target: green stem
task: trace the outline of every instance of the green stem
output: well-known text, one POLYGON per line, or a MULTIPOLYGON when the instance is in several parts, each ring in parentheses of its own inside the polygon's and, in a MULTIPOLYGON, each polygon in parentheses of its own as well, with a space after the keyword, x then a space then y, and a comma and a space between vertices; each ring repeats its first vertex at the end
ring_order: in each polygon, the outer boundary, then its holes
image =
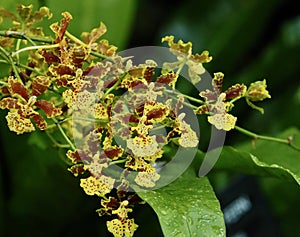
POLYGON ((107 56, 104 55, 94 51, 91 51, 90 54, 95 56, 99 58, 106 59, 112 62, 113 62, 113 60, 107 56))
POLYGON ((164 90, 168 93, 170 93, 180 95, 186 98, 191 101, 201 104, 205 104, 205 102, 199 99, 197 99, 193 97, 183 94, 179 93, 175 91, 169 90, 164 90))
MULTIPOLYGON (((29 41, 33 46, 37 45, 33 42, 37 42, 49 44, 53 44, 53 40, 52 40, 48 38, 38 37, 30 36, 26 36, 24 33, 15 31, 0 31, 0 36, 11 38, 22 39, 29 41)), ((67 36, 73 41, 81 45, 85 45, 83 46, 86 47, 88 46, 85 44, 77 38, 68 32, 66 32, 66 36, 67 36)), ((104 55, 94 51, 91 51, 90 54, 95 56, 99 58, 106 59, 113 61, 108 57, 104 55)))
POLYGON ((66 134, 58 121, 54 118, 52 118, 52 119, 58 128, 60 132, 66 141, 70 146, 72 149, 72 150, 76 150, 76 148, 69 138, 66 134))
MULTIPOLYGON (((19 67, 21 67, 28 70, 32 71, 38 74, 38 75, 42 75, 45 76, 45 74, 39 71, 34 68, 28 66, 21 63, 19 63, 15 62, 15 65, 19 67)), ((10 62, 8 62, 5 60, 0 60, 0 64, 1 63, 9 64, 10 66, 10 62)))
POLYGON ((66 30, 65 35, 75 43, 76 43, 84 47, 85 48, 89 47, 83 42, 79 39, 67 31, 66 30))
POLYGON ((7 56, 1 49, 0 52, 0 57, 4 59, 0 61, 3 62, 4 64, 4 62, 8 64, 10 64, 9 58, 7 56))
POLYGON ((231 100, 230 99, 230 103, 233 103, 240 99, 246 97, 244 96, 239 96, 241 97, 237 97, 231 100))
POLYGON ((247 130, 238 126, 235 126, 235 129, 240 132, 257 140, 259 139, 264 140, 272 141, 282 143, 288 144, 290 143, 288 139, 283 139, 274 137, 259 135, 250 131, 247 130))
POLYGON ((70 145, 68 144, 61 144, 56 141, 50 133, 46 131, 46 134, 54 145, 55 146, 61 148, 70 148, 70 145))
POLYGON ((81 121, 86 121, 95 123, 99 123, 105 125, 110 121, 108 120, 103 120, 90 118, 76 117, 69 117, 61 121, 58 122, 61 124, 70 120, 81 121))
MULTIPOLYGON (((182 104, 186 105, 188 107, 192 108, 194 110, 198 109, 198 107, 189 103, 188 103, 184 101, 182 101, 182 104)), ((178 98, 173 96, 171 96, 169 97, 175 100, 178 100, 178 98)))
POLYGON ((0 52, 5 55, 5 56, 9 62, 9 64, 11 64, 13 71, 17 79, 21 82, 22 82, 21 78, 18 71, 14 61, 12 57, 10 55, 4 48, 0 46, 0 52))
POLYGON ((45 76, 45 73, 43 73, 39 71, 34 68, 28 66, 20 63, 18 63, 15 65, 31 71, 37 73, 38 75, 42 75, 45 76))
MULTIPOLYGON (((176 76, 177 74, 178 78, 182 70, 188 59, 186 56, 183 61, 182 62, 182 63, 176 72, 176 76)), ((172 86, 172 89, 175 90, 176 83, 175 82, 172 86)))
POLYGON ((295 146, 297 145, 292 144, 292 140, 294 140, 290 137, 286 139, 278 138, 269 136, 265 136, 254 133, 238 126, 235 126, 235 129, 240 132, 246 135, 251 137, 256 140, 260 139, 263 140, 271 141, 275 142, 282 143, 286 144, 297 150, 300 150, 300 147, 295 146))
POLYGON ((24 34, 24 39, 31 43, 31 44, 35 46, 36 44, 31 38, 25 35, 24 34))
MULTIPOLYGON (((81 45, 83 47, 88 49, 89 47, 90 46, 86 44, 76 37, 67 31, 66 30, 65 35, 75 43, 81 45)), ((108 59, 108 57, 104 55, 94 51, 92 51, 89 53, 97 57, 105 59, 108 59)))
POLYGON ((12 52, 12 56, 15 56, 22 52, 30 50, 41 49, 47 49, 60 47, 59 46, 58 42, 57 44, 49 45, 37 45, 24 48, 21 49, 14 52, 12 52))
POLYGON ((127 159, 121 159, 123 160, 118 160, 110 162, 109 164, 112 165, 123 163, 127 161, 127 159))
MULTIPOLYGON (((19 51, 20 50, 21 42, 23 40, 19 39, 17 40, 16 49, 14 50, 19 51)), ((19 55, 16 55, 16 60, 18 64, 19 61, 19 55)))
POLYGON ((115 89, 116 89, 117 86, 121 83, 123 79, 126 75, 128 73, 125 72, 124 74, 120 76, 116 83, 106 91, 103 97, 104 98, 112 91, 115 89))
POLYGON ((26 36, 23 32, 11 31, 0 31, 0 36, 11 38, 22 39, 27 40, 33 44, 34 45, 33 41, 34 42, 38 42, 52 44, 53 42, 52 40, 47 38, 43 37, 26 36))

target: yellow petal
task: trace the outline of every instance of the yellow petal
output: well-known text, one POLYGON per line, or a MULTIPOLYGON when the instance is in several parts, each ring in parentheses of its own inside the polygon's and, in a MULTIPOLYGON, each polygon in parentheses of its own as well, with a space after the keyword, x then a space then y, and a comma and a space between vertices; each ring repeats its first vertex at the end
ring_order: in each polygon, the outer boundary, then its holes
POLYGON ((10 131, 16 132, 18 135, 27 132, 31 132, 35 130, 35 128, 32 123, 30 119, 23 118, 16 112, 8 112, 6 118, 10 131))
POLYGON ((234 128, 237 118, 230 114, 225 113, 223 114, 217 114, 208 117, 208 122, 215 126, 217 129, 222 130, 228 131, 234 128))
POLYGON ((132 237, 138 226, 139 225, 135 224, 133 219, 120 220, 118 219, 114 219, 110 221, 107 221, 107 225, 108 231, 112 233, 114 236, 115 237, 124 237, 124 236, 128 237, 132 237))
POLYGON ((103 175, 98 178, 91 176, 85 179, 81 179, 80 182, 80 186, 83 188, 87 195, 93 196, 94 195, 103 196, 108 193, 110 193, 113 188, 114 183, 115 181, 114 179, 103 175))
POLYGON ((137 184, 143 187, 150 188, 155 186, 155 183, 158 179, 159 181, 160 175, 155 171, 151 172, 140 172, 136 175, 135 179, 134 179, 137 184))

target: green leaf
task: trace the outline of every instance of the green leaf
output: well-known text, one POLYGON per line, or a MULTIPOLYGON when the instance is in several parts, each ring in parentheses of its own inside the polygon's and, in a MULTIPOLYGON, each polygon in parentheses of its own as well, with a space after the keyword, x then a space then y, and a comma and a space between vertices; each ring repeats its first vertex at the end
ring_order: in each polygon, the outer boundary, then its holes
POLYGON ((157 190, 138 193, 140 197, 150 204, 158 216, 164 236, 169 237, 196 236, 225 236, 225 227, 222 213, 220 209, 219 203, 209 182, 206 177, 200 178, 196 177, 196 172, 190 167, 187 172, 169 185, 157 190))
MULTIPOLYGON (((214 168, 216 170, 225 170, 248 174, 279 178, 283 180, 288 180, 300 184, 300 151, 286 144, 271 141, 261 140, 257 140, 255 148, 252 147, 252 143, 250 141, 246 144, 238 146, 238 150, 232 147, 227 146, 223 147, 221 154, 214 168)), ((299 144, 300 132, 297 128, 290 128, 282 133, 279 137, 288 139, 288 137, 293 136, 294 138, 292 143, 295 145, 299 144)), ((203 154, 199 154, 198 157, 203 158, 203 154)))

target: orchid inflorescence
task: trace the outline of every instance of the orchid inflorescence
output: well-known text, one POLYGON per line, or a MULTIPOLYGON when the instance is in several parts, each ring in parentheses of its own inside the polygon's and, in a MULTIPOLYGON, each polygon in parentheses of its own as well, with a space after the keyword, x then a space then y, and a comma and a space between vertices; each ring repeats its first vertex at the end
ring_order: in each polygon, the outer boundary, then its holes
POLYGON ((207 116, 207 121, 218 129, 228 131, 235 128, 237 118, 229 112, 234 108, 234 102, 241 98, 245 98, 247 103, 253 108, 262 112, 264 110, 253 103, 270 97, 265 80, 252 83, 248 88, 242 84, 236 84, 225 90, 222 87, 224 76, 221 72, 215 73, 211 81, 211 88, 201 91, 198 98, 192 98, 193 104, 188 103, 189 96, 176 91, 176 82, 181 79, 180 73, 183 68, 187 67, 189 79, 193 84, 200 83, 205 72, 203 65, 213 59, 206 50, 199 54, 192 54, 192 42, 175 41, 173 36, 165 36, 161 42, 167 42, 171 53, 177 61, 164 63, 160 69, 155 61, 150 59, 135 66, 131 57, 122 57, 117 54, 117 48, 102 38, 106 31, 106 26, 101 22, 98 28, 93 29, 90 33, 84 32, 81 40, 67 31, 72 16, 67 12, 62 13, 63 20, 50 26, 55 35, 54 39, 45 36, 41 28, 34 25, 44 18, 53 16, 45 6, 34 12, 32 6, 18 5, 16 14, 1 9, 0 14, 5 18, 12 19, 13 25, 11 29, 3 33, 0 39, 0 52, 1 62, 11 65, 10 75, 1 80, 1 93, 0 108, 9 110, 6 118, 9 129, 17 134, 29 133, 38 129, 44 131, 57 147, 67 148, 66 155, 69 161, 69 171, 75 176, 80 178, 80 185, 87 195, 95 195, 101 198, 101 208, 97 211, 100 216, 107 215, 113 218, 107 222, 107 229, 116 236, 132 236, 138 226, 130 216, 135 203, 143 202, 133 190, 154 188, 162 175, 155 164, 170 160, 165 148, 171 146, 190 148, 197 147, 199 142, 198 133, 189 123, 187 118, 186 105, 194 114, 207 116))

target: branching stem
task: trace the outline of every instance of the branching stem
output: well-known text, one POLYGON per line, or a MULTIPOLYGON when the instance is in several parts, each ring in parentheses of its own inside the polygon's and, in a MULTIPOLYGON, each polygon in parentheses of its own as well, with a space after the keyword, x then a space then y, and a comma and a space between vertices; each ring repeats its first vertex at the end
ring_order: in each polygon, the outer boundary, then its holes
POLYGON ((238 126, 235 126, 235 129, 240 132, 246 135, 251 137, 255 140, 263 140, 276 142, 286 144, 297 150, 300 150, 300 148, 293 144, 292 142, 293 138, 291 137, 289 137, 285 139, 275 137, 260 135, 245 129, 238 126))
POLYGON ((116 89, 117 86, 121 83, 123 79, 126 75, 127 73, 125 72, 124 74, 120 76, 115 84, 107 90, 103 96, 104 99, 109 93, 115 89, 116 89))
POLYGON ((14 52, 12 52, 12 56, 15 56, 22 52, 31 50, 40 49, 46 49, 55 48, 59 47, 59 43, 55 44, 49 45, 37 45, 31 46, 24 48, 21 49, 14 52))
POLYGON ((58 121, 54 118, 52 118, 53 121, 56 125, 62 135, 66 141, 70 146, 72 149, 72 150, 76 150, 76 148, 69 138, 66 134, 65 132, 58 121))
POLYGON ((197 99, 193 97, 189 96, 185 94, 179 93, 175 91, 169 90, 164 90, 168 93, 180 95, 191 101, 201 104, 205 104, 205 102, 199 99, 197 99))
POLYGON ((43 43, 52 44, 53 42, 51 39, 43 37, 26 36, 23 32, 13 31, 9 31, 10 30, 6 31, 0 31, 0 36, 11 38, 20 39, 28 40, 30 42, 34 45, 33 41, 34 42, 39 42, 43 43))
POLYGON ((18 79, 21 83, 22 81, 17 68, 13 59, 10 55, 4 48, 0 46, 0 51, 5 57, 11 65, 14 73, 17 79, 18 79))

